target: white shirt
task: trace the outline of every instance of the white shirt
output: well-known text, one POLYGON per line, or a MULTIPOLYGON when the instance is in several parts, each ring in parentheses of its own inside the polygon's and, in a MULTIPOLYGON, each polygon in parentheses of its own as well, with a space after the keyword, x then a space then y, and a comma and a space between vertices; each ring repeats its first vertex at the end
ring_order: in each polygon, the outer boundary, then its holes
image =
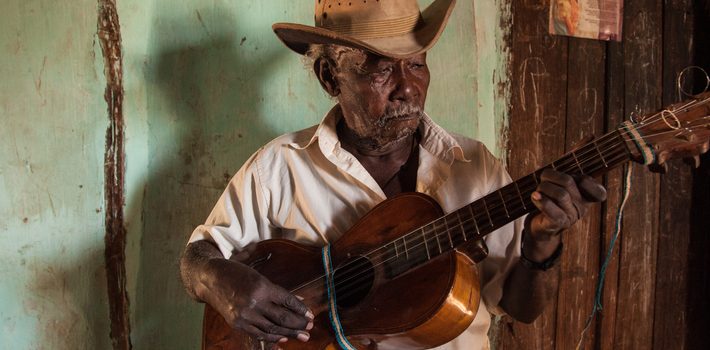
MULTIPOLYGON (((387 198, 377 183, 353 155, 341 147, 336 133, 337 105, 325 117, 320 125, 278 137, 257 151, 243 166, 232 179, 204 224, 195 229, 189 241, 208 240, 216 244, 226 259, 250 243, 273 238, 284 238, 311 245, 321 246, 335 241, 377 204, 387 198)), ((419 163, 417 174, 416 191, 429 195, 439 203, 445 213, 449 213, 509 183, 511 179, 500 164, 480 142, 457 135, 451 135, 432 121, 428 116, 424 116, 420 126, 419 163)), ((490 254, 478 267, 481 280, 481 296, 486 307, 480 307, 472 325, 453 341, 438 348, 449 350, 489 349, 487 334, 490 323, 490 313, 503 313, 497 306, 501 298, 505 279, 520 256, 520 234, 522 227, 522 217, 485 237, 490 254)))

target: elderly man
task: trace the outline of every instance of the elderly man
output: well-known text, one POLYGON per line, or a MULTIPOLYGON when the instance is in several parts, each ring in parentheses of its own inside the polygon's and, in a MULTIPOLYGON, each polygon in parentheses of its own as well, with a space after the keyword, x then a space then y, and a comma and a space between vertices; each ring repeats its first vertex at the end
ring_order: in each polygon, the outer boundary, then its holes
MULTIPOLYGON (((232 326, 274 345, 308 342, 315 314, 302 300, 248 266, 231 257, 244 249, 248 244, 271 238, 283 238, 314 246, 324 246, 337 240, 368 211, 381 202, 400 193, 415 191, 429 195, 439 203, 445 212, 451 212, 509 183, 510 179, 496 159, 477 141, 450 134, 437 125, 423 112, 430 78, 425 52, 437 41, 454 6, 454 0, 437 0, 420 13, 416 0, 363 1, 345 2, 316 0, 316 27, 293 24, 275 24, 274 31, 290 49, 312 58, 315 73, 325 91, 338 101, 318 126, 279 137, 256 152, 243 166, 231 181, 204 225, 194 231, 181 261, 182 276, 188 292, 197 300, 208 303, 232 326)), ((485 237, 490 255, 478 265, 483 305, 468 329, 441 349, 482 349, 488 347, 487 332, 491 313, 505 313, 520 321, 531 322, 541 313, 558 283, 555 263, 562 249, 561 233, 584 215, 590 205, 605 198, 605 189, 589 177, 575 179, 561 173, 546 171, 531 198, 540 214, 515 221, 485 237)), ((292 266, 295 274, 300 266, 292 266)))

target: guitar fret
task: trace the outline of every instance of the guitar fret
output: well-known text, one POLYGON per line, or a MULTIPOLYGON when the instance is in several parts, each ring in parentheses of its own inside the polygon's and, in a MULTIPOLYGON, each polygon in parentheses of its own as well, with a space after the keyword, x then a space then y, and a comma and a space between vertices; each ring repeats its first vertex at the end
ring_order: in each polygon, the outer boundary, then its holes
POLYGON ((443 253, 440 241, 440 236, 439 232, 435 231, 437 230, 435 228, 433 231, 435 235, 437 245, 439 250, 439 254, 441 254, 443 253))
POLYGON ((421 229, 420 228, 422 238, 424 242, 425 249, 427 254, 427 259, 430 260, 431 260, 431 258, 429 250, 426 236, 425 232, 421 229))
POLYGON ((609 167, 603 155, 600 151, 597 144, 596 140, 593 140, 593 145, 600 157, 600 158, 604 164, 604 165, 607 169, 609 167))
POLYGON ((579 162, 575 152, 571 152, 572 155, 578 168, 580 171, 580 173, 584 175, 585 173, 579 162))
POLYGON ((510 218, 510 215, 504 198, 501 190, 497 191, 501 199, 501 201, 503 205, 503 207, 506 213, 507 218, 510 218))
POLYGON ((407 246, 406 235, 402 237, 404 246, 405 258, 407 260, 409 260, 409 254, 408 256, 409 251, 407 246))
POLYGON ((449 230, 445 230, 445 232, 446 232, 449 239, 451 249, 452 248, 454 248, 453 241, 449 230))
POLYGON ((527 210, 524 199, 517 183, 517 181, 516 181, 512 183, 514 184, 519 198, 520 198, 521 202, 522 205, 524 210, 527 210))
POLYGON ((459 223, 459 225, 458 225, 461 229, 462 234, 464 241, 467 241, 467 237, 463 227, 462 221, 460 215, 461 214, 457 211, 456 210, 457 219, 459 223))
POLYGON ((477 236, 480 236, 480 231, 477 222, 477 220, 473 212, 472 205, 473 204, 469 205, 468 206, 469 212, 471 216, 471 218, 474 224, 476 230, 477 236))
POLYGON ((490 224, 491 227, 495 226, 491 216, 489 211, 487 203, 484 196, 481 200, 482 200, 486 214, 487 214, 490 224))

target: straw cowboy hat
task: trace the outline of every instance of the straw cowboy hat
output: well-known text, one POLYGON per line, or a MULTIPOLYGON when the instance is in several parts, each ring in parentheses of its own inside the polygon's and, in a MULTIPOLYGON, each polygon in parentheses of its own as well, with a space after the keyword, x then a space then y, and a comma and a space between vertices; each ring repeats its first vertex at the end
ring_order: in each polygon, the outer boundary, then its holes
POLYGON ((308 51, 310 44, 336 44, 365 50, 387 57, 404 58, 423 53, 433 46, 441 34, 455 3, 455 0, 436 0, 421 12, 416 0, 316 0, 315 15, 315 27, 306 25, 291 23, 277 23, 272 26, 275 33, 284 44, 297 53, 304 54, 308 51))

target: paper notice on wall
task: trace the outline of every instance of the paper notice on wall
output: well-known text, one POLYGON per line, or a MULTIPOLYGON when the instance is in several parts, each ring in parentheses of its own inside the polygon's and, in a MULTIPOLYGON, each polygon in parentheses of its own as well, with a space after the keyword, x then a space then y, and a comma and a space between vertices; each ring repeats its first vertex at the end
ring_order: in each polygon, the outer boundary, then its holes
POLYGON ((608 40, 621 41, 622 33, 623 9, 623 0, 551 0, 549 27, 549 32, 553 34, 610 41, 608 40))

